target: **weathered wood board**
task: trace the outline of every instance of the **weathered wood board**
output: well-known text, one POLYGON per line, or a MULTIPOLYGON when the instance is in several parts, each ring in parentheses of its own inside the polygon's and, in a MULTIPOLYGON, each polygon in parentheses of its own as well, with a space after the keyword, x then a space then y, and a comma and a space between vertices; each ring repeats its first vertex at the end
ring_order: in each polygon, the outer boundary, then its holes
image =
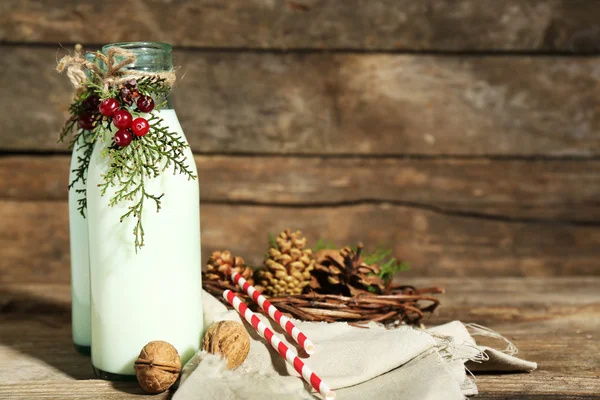
POLYGON ((597 22, 600 17, 600 6, 597 1, 549 0, 375 0, 233 0, 223 1, 207 0, 145 1, 143 6, 136 2, 106 0, 101 3, 70 0, 56 0, 41 2, 29 0, 4 0, 0 6, 0 41, 15 42, 105 43, 136 40, 161 41, 189 47, 248 49, 326 49, 404 51, 463 51, 596 52, 600 50, 599 33, 597 22))
MULTIPOLYGON (((512 341, 520 349, 518 356, 538 363, 540 369, 528 374, 477 374, 477 384, 481 393, 476 399, 505 399, 558 398, 597 399, 600 392, 600 342, 596 339, 600 328, 600 277, 550 278, 502 278, 490 279, 484 278, 412 278, 407 282, 416 286, 438 285, 446 288, 446 294, 441 295, 442 305, 433 316, 424 321, 430 326, 454 320, 483 324, 498 331, 512 341)), ((136 398, 142 393, 135 383, 116 383, 94 380, 88 357, 81 356, 72 348, 70 326, 70 290, 67 284, 0 285, 0 398, 7 399, 69 398, 78 399, 95 399, 99 397, 116 400, 136 398)), ((501 348, 504 344, 487 338, 475 337, 478 342, 501 348)), ((155 397, 161 399, 170 397, 166 394, 155 397)))
MULTIPOLYGON (((175 97, 176 108, 193 150, 202 153, 408 155, 515 156, 597 156, 600 152, 600 98, 597 94, 600 74, 596 59, 581 57, 446 56, 316 53, 276 54, 216 51, 200 52, 190 50, 175 52, 176 63, 182 67, 175 97)), ((0 151, 64 151, 64 146, 55 142, 71 97, 68 79, 52 70, 58 54, 56 48, 4 46, 0 47, 0 87, 12 94, 1 101, 0 118, 4 121, 0 151)))
MULTIPOLYGON (((382 244, 391 247, 396 256, 409 262, 412 267, 406 276, 526 276, 599 275, 600 269, 597 261, 600 256, 600 231, 596 226, 575 225, 570 223, 505 221, 487 218, 448 214, 427 208, 386 204, 367 204, 332 207, 259 206, 222 204, 206 204, 201 207, 203 259, 207 258, 211 251, 228 249, 244 258, 253 265, 261 265, 267 247, 267 232, 276 233, 287 227, 304 230, 313 245, 325 235, 339 245, 352 244, 362 241, 372 248, 382 244)), ((0 259, 0 280, 6 282, 69 282, 68 211, 65 201, 0 201, 0 239, 3 244, 3 255, 0 259)))
MULTIPOLYGON (((495 218, 502 220, 529 220, 596 225, 600 225, 600 160, 561 160, 431 159, 294 157, 197 155, 195 159, 198 172, 202 204, 215 203, 219 204, 309 207, 331 207, 386 203, 433 209, 442 213, 495 218)), ((18 201, 66 200, 70 157, 66 155, 30 156, 7 156, 0 156, 0 199, 18 201)))
POLYGON ((441 285, 448 289, 438 313, 427 324, 459 320, 484 324, 501 332, 519 347, 521 357, 538 362, 541 369, 531 374, 478 375, 479 399, 600 399, 600 264, 600 112, 600 69, 595 55, 600 54, 600 0, 228 0, 114 2, 5 0, 0 3, 0 89, 7 94, 0 103, 0 399, 70 398, 119 400, 143 397, 136 384, 95 381, 88 360, 70 347, 69 254, 66 185, 69 158, 66 146, 55 142, 71 97, 68 79, 54 72, 55 61, 77 42, 91 49, 109 42, 144 39, 174 43, 175 64, 182 66, 174 98, 178 114, 196 156, 202 200, 203 260, 214 250, 227 248, 258 266, 267 246, 266 234, 288 227, 303 230, 313 245, 321 236, 342 245, 363 241, 369 246, 388 245, 413 267, 399 278, 417 286, 441 285))

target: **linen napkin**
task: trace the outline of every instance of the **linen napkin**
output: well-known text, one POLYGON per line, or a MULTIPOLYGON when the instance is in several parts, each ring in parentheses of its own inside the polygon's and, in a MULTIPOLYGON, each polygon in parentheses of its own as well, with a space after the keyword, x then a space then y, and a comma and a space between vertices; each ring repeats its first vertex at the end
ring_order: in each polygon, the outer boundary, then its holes
MULTIPOLYGON (((477 394, 477 387, 466 371, 465 364, 478 371, 531 371, 537 368, 536 363, 522 360, 512 356, 516 350, 511 344, 503 351, 478 346, 469 331, 476 335, 500 336, 478 325, 468 326, 456 321, 426 330, 405 326, 390 330, 374 322, 363 328, 357 328, 344 323, 325 323, 294 321, 297 327, 307 335, 316 346, 316 353, 309 356, 275 323, 265 316, 258 314, 262 321, 274 330, 287 345, 295 349, 311 369, 335 390, 338 399, 364 399, 374 396, 378 399, 464 399, 465 395, 477 394)), ((222 361, 200 351, 184 368, 180 386, 173 400, 188 400, 212 398, 225 400, 242 399, 302 399, 319 397, 268 343, 259 336, 250 325, 244 323, 251 338, 250 352, 244 364, 234 371, 226 370, 222 361)), ((229 310, 214 297, 204 291, 203 296, 205 326, 221 320, 243 321, 235 310, 229 310)))

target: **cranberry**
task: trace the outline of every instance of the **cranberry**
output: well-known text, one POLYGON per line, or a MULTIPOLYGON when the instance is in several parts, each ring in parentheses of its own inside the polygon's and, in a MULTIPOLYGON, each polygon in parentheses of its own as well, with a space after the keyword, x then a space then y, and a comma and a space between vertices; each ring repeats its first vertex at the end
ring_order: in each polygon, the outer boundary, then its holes
POLYGON ((144 118, 139 117, 141 118, 137 118, 132 122, 131 127, 131 129, 136 136, 144 136, 149 132, 150 126, 148 121, 144 118))
POLYGON ((96 120, 93 114, 89 113, 84 113, 79 116, 78 122, 78 126, 82 129, 87 130, 91 130, 95 127, 94 126, 96 120))
POLYGON ((131 126, 132 120, 132 116, 128 111, 124 110, 118 110, 114 112, 113 117, 113 123, 117 129, 127 129, 131 126))
POLYGON ((99 113, 100 98, 97 94, 93 94, 89 96, 83 101, 83 107, 87 110, 93 113, 99 113))
POLYGON ((116 132, 114 136, 114 141, 117 145, 121 147, 125 147, 129 145, 132 142, 133 136, 130 131, 125 129, 121 129, 116 132))
POLYGON ((105 116, 112 116, 115 112, 115 111, 119 109, 119 105, 118 101, 114 98, 107 98, 100 103, 99 109, 101 114, 105 116))
POLYGON ((137 101, 137 106, 138 110, 142 112, 147 113, 151 112, 154 108, 154 102, 152 98, 148 96, 140 96, 137 101))

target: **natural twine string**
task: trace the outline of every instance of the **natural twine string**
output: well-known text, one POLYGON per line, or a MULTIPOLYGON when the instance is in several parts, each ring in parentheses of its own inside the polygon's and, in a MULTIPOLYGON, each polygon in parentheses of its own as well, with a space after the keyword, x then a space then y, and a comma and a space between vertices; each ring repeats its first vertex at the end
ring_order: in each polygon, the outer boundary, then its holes
POLYGON ((106 55, 96 51, 95 55, 103 61, 107 67, 106 71, 102 71, 96 64, 85 59, 81 52, 82 46, 78 43, 75 47, 74 55, 67 55, 60 59, 56 68, 59 73, 66 72, 67 76, 75 88, 76 94, 86 90, 84 86, 88 79, 86 73, 86 69, 99 76, 104 90, 135 77, 141 77, 148 76, 163 79, 168 86, 172 87, 176 79, 176 75, 174 71, 159 72, 145 72, 129 70, 121 71, 121 68, 136 61, 136 57, 131 51, 117 47, 113 47, 109 48, 106 55), (116 56, 123 57, 122 61, 116 63, 116 56))

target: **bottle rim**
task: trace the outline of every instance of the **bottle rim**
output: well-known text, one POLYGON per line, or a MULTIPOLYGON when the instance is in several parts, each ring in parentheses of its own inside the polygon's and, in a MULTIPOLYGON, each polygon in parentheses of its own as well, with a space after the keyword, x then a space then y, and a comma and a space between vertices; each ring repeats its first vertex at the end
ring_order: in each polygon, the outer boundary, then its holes
MULTIPOLYGON (((133 70, 148 72, 154 72, 173 71, 172 46, 166 43, 154 42, 121 42, 117 43, 108 44, 102 47, 102 54, 103 52, 106 56, 111 48, 121 48, 129 51, 136 56, 136 60, 132 63, 122 67, 122 71, 133 70)), ((114 59, 118 62, 123 60, 123 55, 116 55, 114 59)))
POLYGON ((102 53, 113 47, 118 47, 129 50, 154 51, 160 51, 171 52, 173 47, 169 44, 160 42, 119 42, 115 43, 108 44, 102 47, 102 53))

